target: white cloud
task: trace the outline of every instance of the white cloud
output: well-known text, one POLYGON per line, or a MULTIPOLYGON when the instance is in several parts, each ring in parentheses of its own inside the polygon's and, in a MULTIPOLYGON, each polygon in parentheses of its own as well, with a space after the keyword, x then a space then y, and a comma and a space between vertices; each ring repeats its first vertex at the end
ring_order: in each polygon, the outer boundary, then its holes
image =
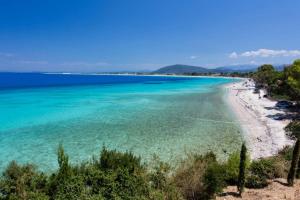
POLYGON ((233 58, 234 59, 238 57, 238 54, 236 52, 232 52, 229 56, 229 58, 233 58))
POLYGON ((268 57, 285 56, 287 57, 292 56, 298 56, 300 55, 300 51, 298 50, 278 50, 264 49, 260 49, 256 51, 248 51, 241 54, 242 57, 268 57))
POLYGON ((271 57, 291 57, 300 56, 300 50, 281 50, 263 49, 257 49, 259 50, 252 51, 248 51, 238 54, 235 52, 231 53, 229 56, 230 58, 247 57, 260 57, 264 58, 271 57))
POLYGON ((199 57, 197 56, 191 56, 188 58, 193 59, 197 59, 199 57))

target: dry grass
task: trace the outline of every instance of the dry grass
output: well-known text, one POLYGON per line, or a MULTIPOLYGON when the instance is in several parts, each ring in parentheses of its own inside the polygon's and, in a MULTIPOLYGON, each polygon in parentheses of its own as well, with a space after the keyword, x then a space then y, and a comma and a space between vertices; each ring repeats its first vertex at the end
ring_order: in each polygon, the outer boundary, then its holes
POLYGON ((198 199, 198 198, 204 191, 203 181, 201 181, 208 165, 208 161, 202 157, 192 155, 187 158, 189 159, 184 160, 176 170, 173 177, 172 178, 172 182, 180 189, 182 194, 185 199, 198 199))

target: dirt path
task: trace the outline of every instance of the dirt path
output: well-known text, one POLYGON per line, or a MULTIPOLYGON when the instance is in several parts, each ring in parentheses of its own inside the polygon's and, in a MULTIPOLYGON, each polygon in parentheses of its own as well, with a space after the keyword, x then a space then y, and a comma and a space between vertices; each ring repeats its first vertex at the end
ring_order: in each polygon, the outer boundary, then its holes
POLYGON ((224 191, 224 196, 219 196, 218 195, 217 200, 300 200, 300 180, 297 180, 294 186, 295 187, 290 187, 286 186, 286 180, 282 179, 277 179, 273 181, 265 188, 261 189, 246 189, 241 198, 237 196, 237 190, 235 186, 231 186, 227 187, 224 191))

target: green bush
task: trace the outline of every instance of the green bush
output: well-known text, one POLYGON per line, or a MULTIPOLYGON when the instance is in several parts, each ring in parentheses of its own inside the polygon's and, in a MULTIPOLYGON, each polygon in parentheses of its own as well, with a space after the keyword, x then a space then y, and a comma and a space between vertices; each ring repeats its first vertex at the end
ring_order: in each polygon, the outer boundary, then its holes
POLYGON ((29 199, 34 196, 38 197, 42 200, 46 195, 46 189, 45 189, 47 182, 46 176, 42 173, 38 173, 35 166, 28 164, 22 166, 17 164, 15 161, 12 161, 3 173, 0 183, 0 198, 1 196, 5 199, 29 199))
POLYGON ((124 168, 128 169, 129 172, 133 172, 136 170, 142 169, 141 161, 140 157, 138 157, 134 156, 131 152, 127 152, 123 153, 122 152, 118 152, 115 150, 107 150, 104 146, 101 152, 99 166, 100 164, 101 169, 106 170, 115 170, 118 168, 124 168))
POLYGON ((263 177, 268 179, 272 179, 277 178, 275 165, 275 160, 273 159, 258 159, 260 160, 255 160, 251 163, 250 168, 251 173, 260 177, 263 177))
POLYGON ((287 161, 291 161, 292 159, 293 148, 290 146, 285 146, 283 149, 278 152, 278 156, 282 157, 287 161))
MULTIPOLYGON (((218 176, 217 178, 213 172, 218 171, 216 165, 218 164, 216 160, 216 156, 212 152, 208 152, 208 153, 204 155, 192 154, 186 159, 182 161, 175 171, 172 177, 172 181, 176 187, 178 191, 180 191, 184 199, 194 199, 192 200, 208 199, 208 196, 212 196, 215 190, 214 185, 218 180, 218 176), (210 175, 215 180, 210 181, 210 175)), ((217 176, 221 175, 218 172, 217 176)))
POLYGON ((168 183, 168 179, 170 171, 170 167, 168 164, 161 161, 156 161, 156 163, 154 167, 153 165, 153 169, 149 176, 150 176, 150 180, 152 184, 153 187, 157 189, 162 189, 166 187, 168 183))
POLYGON ((287 176, 289 166, 289 162, 284 159, 282 155, 278 155, 276 156, 271 157, 267 158, 264 158, 257 160, 252 161, 252 162, 249 169, 251 175, 247 179, 246 187, 257 188, 261 188, 267 186, 267 179, 284 178, 287 176))
POLYGON ((247 177, 245 185, 248 188, 262 188, 267 186, 268 185, 266 177, 261 177, 257 175, 251 175, 247 177))
POLYGON ((225 180, 227 184, 231 185, 235 185, 237 184, 239 171, 240 157, 239 152, 234 152, 236 153, 231 154, 228 159, 224 167, 225 167, 226 172, 225 175, 225 180))
POLYGON ((273 160, 269 159, 258 159, 260 160, 255 160, 251 163, 250 168, 250 170, 252 174, 257 175, 261 177, 272 178, 274 178, 274 168, 273 164, 274 164, 273 160))
MULTIPOLYGON (((99 157, 95 158, 88 162, 82 163, 78 165, 70 165, 68 156, 60 145, 57 156, 59 167, 52 175, 39 172, 32 164, 20 165, 13 161, 8 166, 0 178, 0 200, 17 199, 36 199, 40 200, 57 199, 62 199, 66 200, 71 199, 98 200, 115 199, 168 200, 175 200, 188 199, 197 200, 213 198, 216 194, 220 193, 227 184, 236 184, 239 170, 239 153, 235 153, 229 156, 228 160, 223 163, 217 161, 215 155, 211 152, 204 155, 195 154, 191 155, 180 163, 173 172, 169 165, 158 160, 154 164, 152 168, 141 163, 141 159, 128 152, 123 153, 103 148, 99 157)), ((289 164, 289 148, 283 150, 276 156, 253 161, 249 168, 249 176, 246 176, 246 187, 255 188, 265 187, 268 179, 286 176, 289 164)), ((249 165, 249 159, 247 159, 246 165, 249 165)))
POLYGON ((72 199, 87 199, 88 194, 87 194, 85 190, 85 186, 83 178, 80 176, 73 176, 69 177, 68 181, 64 181, 63 183, 57 185, 57 191, 55 195, 55 199, 59 200, 72 199))
POLYGON ((223 165, 221 165, 216 162, 211 164, 210 164, 206 170, 203 178, 204 190, 203 194, 203 199, 210 199, 215 197, 213 196, 219 193, 222 192, 223 188, 226 186, 224 174, 225 174, 225 170, 223 165))
MULTIPOLYGON (((235 152, 231 154, 230 154, 225 164, 224 163, 225 175, 224 173, 226 183, 229 185, 236 185, 238 180, 239 169, 240 161, 240 152, 235 152)), ((247 155, 246 160, 246 169, 248 169, 250 165, 250 159, 249 155, 247 155)))
POLYGON ((114 150, 112 151, 103 148, 99 159, 73 166, 69 164, 69 158, 60 145, 58 152, 58 160, 59 168, 52 174, 47 176, 42 173, 37 171, 35 167, 31 165, 19 165, 15 162, 11 163, 0 178, 0 199, 38 199, 42 200, 51 199, 71 200, 76 199, 92 200, 119 199, 167 199, 181 199, 180 195, 172 184, 171 184, 167 175, 167 170, 160 168, 153 174, 149 173, 144 165, 142 165, 139 158, 130 153, 121 153, 114 150))

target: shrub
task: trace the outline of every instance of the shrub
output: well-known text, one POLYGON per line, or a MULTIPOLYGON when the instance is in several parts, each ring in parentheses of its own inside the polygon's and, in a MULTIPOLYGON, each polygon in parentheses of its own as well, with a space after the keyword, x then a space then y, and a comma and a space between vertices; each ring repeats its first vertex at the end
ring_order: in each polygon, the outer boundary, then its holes
POLYGON ((55 199, 59 200, 72 199, 87 199, 88 194, 87 194, 85 190, 83 178, 80 176, 73 176, 69 177, 68 181, 64 181, 64 182, 60 184, 58 183, 57 191, 55 195, 55 199))
POLYGON ((239 152, 235 152, 230 155, 229 156, 227 161, 224 167, 225 167, 226 172, 225 175, 225 180, 227 184, 231 185, 235 185, 237 184, 239 169, 240 157, 239 152))
POLYGON ((248 188, 262 188, 267 186, 268 185, 266 177, 262 177, 255 175, 251 175, 247 177, 245 185, 248 188))
POLYGON ((216 156, 211 152, 208 153, 204 155, 193 154, 188 156, 188 158, 182 161, 175 171, 172 178, 172 182, 174 183, 185 199, 203 199, 203 195, 205 192, 205 188, 203 183, 204 175, 207 169, 210 164, 216 162, 216 156))
MULTIPOLYGON (((40 172, 32 165, 19 165, 15 162, 11 162, 0 178, 0 199, 37 199, 41 200, 56 199, 78 199, 95 200, 118 199, 139 199, 144 200, 148 199, 175 200, 187 199, 195 200, 208 199, 212 198, 224 188, 228 183, 235 184, 238 176, 240 159, 239 153, 235 153, 229 156, 227 162, 223 163, 217 162, 216 157, 212 152, 202 155, 193 154, 183 161, 173 172, 168 164, 157 160, 151 169, 141 163, 141 159, 128 152, 123 153, 103 148, 99 157, 79 165, 70 165, 68 156, 60 145, 58 153, 58 158, 59 168, 51 175, 46 175, 40 172)), ((246 187, 255 188, 265 187, 267 184, 267 179, 286 176, 289 165, 289 155, 290 150, 287 147, 276 156, 253 161, 249 169, 251 175, 246 178, 246 187)), ((246 165, 249 165, 249 159, 246 159, 246 165)))
POLYGON ((106 170, 115 170, 118 168, 124 168, 128 169, 129 172, 133 172, 136 170, 142 169, 141 161, 140 157, 138 157, 134 156, 131 152, 126 152, 124 153, 118 152, 115 150, 107 150, 104 146, 101 152, 99 166, 100 164, 101 169, 106 170))
POLYGON ((251 165, 249 170, 251 175, 247 178, 246 187, 255 188, 259 188, 267 186, 267 179, 281 178, 285 178, 287 175, 289 167, 289 162, 284 159, 281 155, 277 155, 277 156, 270 157, 268 158, 264 158, 257 160, 252 161, 251 165))
POLYGON ((286 161, 290 161, 292 160, 293 148, 290 146, 285 146, 283 149, 278 152, 278 156, 281 157, 283 157, 286 161))
POLYGON ((210 199, 214 198, 215 194, 222 192, 223 188, 226 186, 225 181, 224 172, 225 174, 224 166, 219 164, 217 162, 210 164, 208 168, 206 170, 203 178, 204 190, 203 195, 202 193, 203 199, 210 199))
MULTIPOLYGON (((227 160, 224 165, 225 173, 224 175, 225 177, 226 184, 231 185, 237 185, 239 172, 240 160, 240 152, 238 151, 229 155, 228 159, 227 160)), ((250 158, 249 154, 246 154, 246 169, 248 169, 250 165, 250 158)))
POLYGON ((288 172, 289 162, 285 160, 280 157, 274 156, 275 157, 264 158, 257 160, 256 160, 251 163, 250 169, 251 173, 255 175, 262 176, 266 177, 267 179, 282 178, 286 177, 288 172))
POLYGON ((168 164, 161 161, 157 161, 157 162, 153 168, 153 169, 149 176, 150 176, 150 180, 152 184, 152 186, 156 189, 164 189, 168 183, 167 182, 168 176, 170 172, 170 167, 168 164))
POLYGON ((51 199, 87 199, 85 200, 115 199, 180 199, 180 195, 176 191, 175 187, 171 184, 164 170, 160 170, 156 172, 155 180, 157 184, 155 187, 150 183, 149 173, 140 163, 140 159, 134 156, 130 153, 121 153, 104 149, 99 160, 96 160, 76 166, 69 165, 68 158, 61 145, 58 152, 58 158, 59 168, 52 175, 47 176, 37 171, 33 165, 19 165, 13 161, 7 168, 0 179, 0 199, 38 199, 42 200, 51 199))
POLYGON ((250 168, 250 170, 253 175, 257 175, 257 176, 266 178, 271 179, 276 178, 276 174, 274 164, 274 159, 258 159, 260 160, 255 160, 251 163, 250 168))
POLYGON ((162 161, 157 157, 154 157, 152 163, 153 166, 150 169, 149 177, 151 185, 155 190, 158 190, 162 192, 158 194, 157 192, 151 194, 155 196, 154 200, 155 199, 183 199, 182 195, 176 187, 174 182, 170 181, 171 171, 171 166, 168 164, 162 161), (161 198, 156 195, 162 195, 161 198))
POLYGON ((36 167, 32 165, 28 164, 22 166, 17 164, 14 160, 8 166, 4 172, 0 182, 0 198, 1 196, 5 199, 29 199, 34 196, 38 196, 39 198, 46 197, 45 192, 46 192, 45 188, 47 181, 46 176, 42 173, 37 172, 36 167))

